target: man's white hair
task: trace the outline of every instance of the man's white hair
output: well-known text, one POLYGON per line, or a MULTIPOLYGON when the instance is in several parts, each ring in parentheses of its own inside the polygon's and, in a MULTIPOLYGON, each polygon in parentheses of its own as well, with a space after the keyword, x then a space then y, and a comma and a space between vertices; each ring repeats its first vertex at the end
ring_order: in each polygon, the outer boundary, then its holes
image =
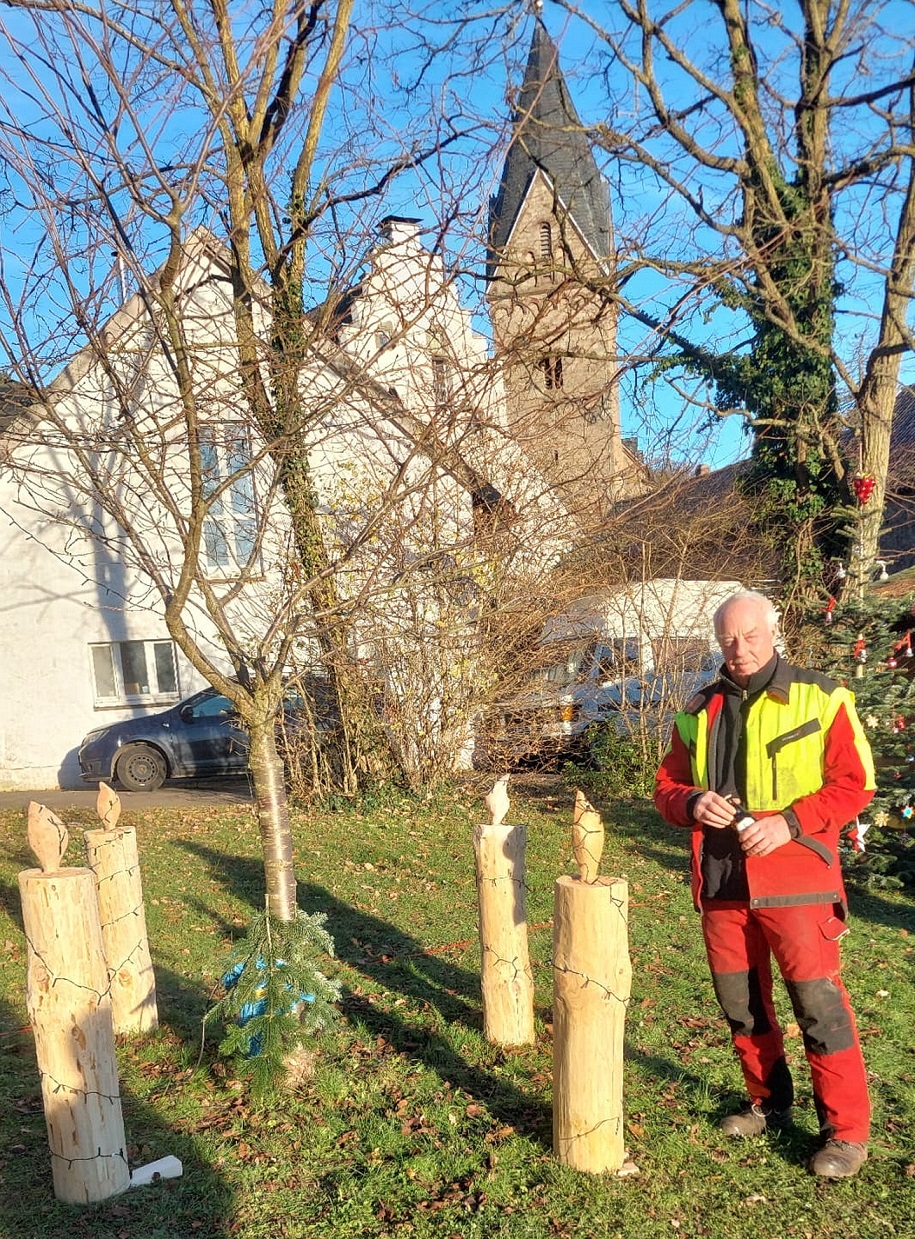
POLYGON ((726 610, 736 603, 745 601, 756 603, 760 608, 773 634, 777 632, 779 624, 779 614, 773 602, 765 595, 757 591, 749 590, 735 592, 723 601, 715 611, 713 617, 714 630, 717 634, 720 629, 720 621, 726 610))

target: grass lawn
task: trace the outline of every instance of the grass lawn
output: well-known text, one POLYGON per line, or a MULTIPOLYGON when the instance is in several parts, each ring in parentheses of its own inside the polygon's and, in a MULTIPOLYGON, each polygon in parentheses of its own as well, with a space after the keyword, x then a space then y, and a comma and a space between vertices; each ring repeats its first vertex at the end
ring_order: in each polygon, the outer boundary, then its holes
MULTIPOLYGON (((0 815, 0 1239, 296 1239, 307 1236, 633 1236, 710 1236, 731 1239, 862 1239, 915 1235, 915 922, 910 898, 852 895, 852 933, 845 941, 845 964, 870 1071, 875 1114, 871 1159, 856 1180, 819 1184, 803 1168, 817 1129, 797 1028, 789 1041, 799 1092, 796 1127, 774 1138, 729 1144, 715 1131, 718 1118, 741 1102, 737 1068, 713 998, 689 895, 685 836, 665 827, 642 801, 602 805, 608 835, 602 872, 630 879, 633 988, 626 1038, 626 1140, 638 1177, 585 1176, 558 1165, 551 1154, 551 913, 553 880, 570 869, 571 793, 559 787, 513 792, 512 819, 529 822, 530 945, 537 986, 538 1043, 514 1053, 496 1049, 482 1040, 471 828, 482 815, 480 794, 461 787, 426 803, 394 798, 373 809, 298 814, 294 820, 301 907, 326 912, 339 957, 331 967, 344 987, 340 1021, 318 1041, 314 1065, 276 1105, 252 1109, 242 1071, 217 1059, 212 1034, 201 1050, 200 1023, 230 944, 263 898, 258 832, 248 806, 134 813, 126 796, 123 821, 138 828, 161 1027, 157 1033, 119 1046, 122 1098, 132 1167, 172 1153, 184 1162, 184 1175, 85 1209, 60 1205, 53 1196, 38 1078, 24 1007, 25 954, 16 874, 32 864, 20 813, 0 815)), ((80 862, 80 837, 71 829, 70 862, 80 862)))

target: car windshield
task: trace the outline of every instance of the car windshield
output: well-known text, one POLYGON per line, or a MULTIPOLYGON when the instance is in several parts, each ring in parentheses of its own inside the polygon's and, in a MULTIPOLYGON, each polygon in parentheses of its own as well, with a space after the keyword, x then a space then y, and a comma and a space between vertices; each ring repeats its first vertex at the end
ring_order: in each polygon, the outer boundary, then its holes
POLYGON ((535 672, 535 678, 541 682, 544 687, 563 688, 570 686, 582 678, 583 670, 591 648, 587 645, 569 648, 563 658, 535 672))
POLYGON ((631 638, 608 638, 601 642, 591 642, 568 647, 563 658, 552 663, 535 673, 544 686, 563 689, 588 679, 596 679, 601 682, 618 681, 639 671, 639 642, 631 638))

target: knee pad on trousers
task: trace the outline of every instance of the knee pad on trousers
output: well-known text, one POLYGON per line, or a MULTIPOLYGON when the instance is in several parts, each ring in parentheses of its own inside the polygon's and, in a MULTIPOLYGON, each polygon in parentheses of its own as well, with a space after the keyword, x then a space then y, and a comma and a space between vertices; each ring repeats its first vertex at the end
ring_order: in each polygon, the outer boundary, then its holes
POLYGON ((771 1025, 763 1002, 757 969, 732 973, 712 973, 712 979, 717 999, 734 1036, 762 1035, 771 1031, 771 1025))
POLYGON ((787 982, 787 987, 798 1024, 802 1032, 805 1048, 813 1054, 828 1055, 852 1048, 856 1041, 853 1021, 843 990, 827 977, 813 980, 787 982))

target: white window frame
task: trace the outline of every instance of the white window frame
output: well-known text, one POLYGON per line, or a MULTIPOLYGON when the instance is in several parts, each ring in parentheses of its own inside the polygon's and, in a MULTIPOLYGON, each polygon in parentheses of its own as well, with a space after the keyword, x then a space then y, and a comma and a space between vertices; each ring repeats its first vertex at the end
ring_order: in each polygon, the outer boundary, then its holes
POLYGON ((153 703, 169 704, 180 700, 181 695, 178 664, 175 645, 170 639, 154 638, 150 639, 89 643, 90 668, 96 708, 153 703), (146 675, 142 682, 125 680, 125 646, 143 646, 146 675), (171 674, 169 678, 174 687, 163 686, 159 665, 168 650, 171 674), (107 656, 106 683, 99 683, 99 663, 107 656))
POLYGON ((242 422, 220 421, 208 423, 201 427, 200 445, 205 497, 218 491, 204 522, 204 533, 200 551, 202 566, 210 577, 235 577, 247 572, 260 572, 260 563, 257 548, 259 520, 250 429, 242 422))
POLYGON ((440 354, 435 354, 431 359, 433 400, 436 409, 444 409, 450 406, 452 394, 452 379, 451 368, 448 358, 440 354))

